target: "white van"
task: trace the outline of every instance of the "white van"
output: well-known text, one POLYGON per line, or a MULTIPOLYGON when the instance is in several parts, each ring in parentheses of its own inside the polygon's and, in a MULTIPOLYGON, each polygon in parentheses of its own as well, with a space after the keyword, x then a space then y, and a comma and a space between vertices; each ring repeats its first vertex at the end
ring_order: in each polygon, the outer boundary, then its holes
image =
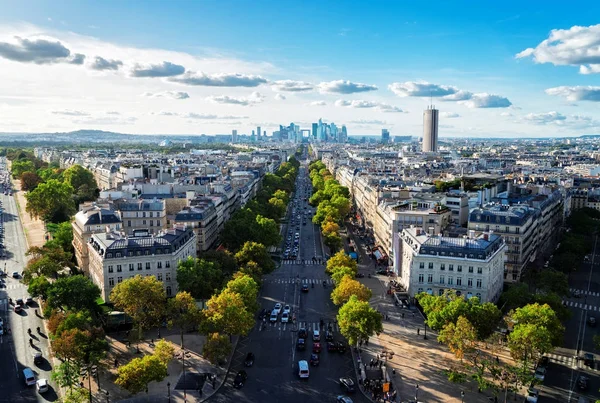
POLYGON ((24 378, 27 386, 31 386, 36 385, 36 380, 34 372, 30 369, 32 368, 25 368, 23 371, 24 378))
POLYGON ((307 361, 305 360, 300 360, 298 363, 299 373, 299 377, 302 378, 309 378, 309 366, 307 361))

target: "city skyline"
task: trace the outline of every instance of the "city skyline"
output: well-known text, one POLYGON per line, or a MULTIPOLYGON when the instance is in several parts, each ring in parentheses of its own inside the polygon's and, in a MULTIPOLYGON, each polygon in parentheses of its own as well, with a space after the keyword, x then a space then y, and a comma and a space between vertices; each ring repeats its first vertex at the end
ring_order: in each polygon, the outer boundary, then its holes
POLYGON ((251 6, 238 1, 227 6, 197 2, 176 8, 168 3, 115 2, 91 3, 34 1, 26 10, 2 2, 4 15, 0 16, 0 132, 62 132, 90 129, 137 134, 226 134, 236 130, 241 134, 260 128, 269 134, 292 122, 308 130, 317 119, 347 126, 348 134, 376 134, 387 128, 392 136, 422 136, 422 112, 432 101, 439 110, 439 137, 561 137, 600 133, 598 106, 600 99, 600 24, 593 20, 600 6, 586 4, 588 12, 582 16, 574 6, 557 13, 530 4, 504 3, 492 12, 471 4, 463 15, 458 5, 433 4, 434 14, 413 5, 378 2, 341 11, 333 4, 282 5, 266 0, 251 6), (290 23, 289 14, 297 21, 310 21, 310 16, 331 16, 324 25, 290 23), (247 21, 258 22, 249 29, 247 21))

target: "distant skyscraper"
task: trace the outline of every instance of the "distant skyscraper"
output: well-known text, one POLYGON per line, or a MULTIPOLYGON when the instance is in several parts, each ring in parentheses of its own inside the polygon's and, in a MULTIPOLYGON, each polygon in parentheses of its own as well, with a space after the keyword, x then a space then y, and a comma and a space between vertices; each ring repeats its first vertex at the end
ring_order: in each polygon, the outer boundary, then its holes
POLYGON ((388 144, 390 140, 390 134, 388 130, 386 129, 382 129, 381 134, 381 143, 384 144, 388 144))
POLYGON ((237 143, 237 130, 232 130, 232 143, 237 143))
POLYGON ((341 130, 339 141, 341 143, 346 143, 348 139, 347 129, 345 125, 342 125, 341 130))
POLYGON ((257 140, 259 140, 260 142, 261 138, 261 128, 262 127, 258 126, 256 131, 257 135, 257 140))
POLYGON ((312 123, 312 136, 315 141, 317 138, 318 131, 319 125, 318 123, 312 123))
POLYGON ((432 105, 427 108, 423 113, 423 131, 422 152, 437 152, 438 146, 438 119, 439 111, 432 105))

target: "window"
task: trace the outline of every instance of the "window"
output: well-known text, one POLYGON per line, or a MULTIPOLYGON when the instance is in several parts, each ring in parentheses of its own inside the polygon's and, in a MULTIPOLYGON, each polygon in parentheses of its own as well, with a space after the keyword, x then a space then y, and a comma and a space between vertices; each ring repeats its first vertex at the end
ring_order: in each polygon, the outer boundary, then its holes
POLYGON ((139 256, 141 256, 141 252, 139 249, 137 252, 136 250, 136 255, 139 256))
POLYGON ((143 220, 142 224, 145 226, 146 224, 146 220, 143 220))
POLYGON ((116 252, 115 256, 118 258, 122 257, 122 254, 120 252, 116 252))
POLYGON ((474 269, 473 266, 469 266, 468 268, 468 272, 471 273, 473 273, 474 269))
POLYGON ((453 285, 453 277, 448 277, 448 285, 453 285))
POLYGON ((428 263, 428 268, 431 269, 433 269, 433 263, 431 262, 428 263))
POLYGON ((476 282, 476 287, 478 288, 482 288, 482 279, 477 279, 476 282))
POLYGON ((133 256, 133 251, 128 251, 128 256, 131 257, 133 256))
POLYGON ((112 258, 112 253, 107 253, 106 256, 106 258, 112 258))
POLYGON ((144 253, 146 256, 150 255, 150 250, 146 249, 144 252, 144 253))
POLYGON ((108 267, 108 273, 113 273, 113 267, 114 266, 110 265, 108 267))
POLYGON ((482 267, 478 267, 477 270, 477 274, 482 274, 482 269, 483 271, 482 267))
POLYGON ((162 254, 162 249, 158 248, 157 250, 156 248, 155 254, 162 254))
POLYGON ((128 220, 127 222, 127 226, 129 227, 133 226, 131 224, 131 220, 128 220))
POLYGON ((445 279, 444 275, 440 275, 439 282, 441 284, 445 284, 445 279))
POLYGON ((429 283, 433 283, 433 276, 432 274, 428 274, 427 282, 429 283))
POLYGON ((477 293, 476 296, 481 302, 481 293, 477 293))
POLYGON ((422 269, 424 269, 424 262, 420 262, 419 264, 419 268, 422 269))
POLYGON ((166 261, 165 263, 165 267, 168 268, 172 267, 170 265, 170 261, 166 261))
POLYGON ((167 296, 171 296, 172 294, 172 290, 171 286, 167 286, 166 288, 166 292, 167 296))
POLYGON ((138 263, 137 265, 137 269, 140 270, 142 270, 142 263, 138 263))
POLYGON ((163 278, 162 273, 158 273, 157 275, 157 279, 158 281, 162 281, 163 278))
POLYGON ((155 220, 149 220, 149 226, 151 226, 152 228, 154 221, 155 220))
POLYGON ((456 280, 456 285, 458 286, 462 286, 462 279, 461 277, 457 277, 456 280))
POLYGON ((123 278, 121 277, 117 277, 117 282, 118 284, 122 282, 123 278))
MULTIPOLYGON (((142 212, 142 217, 146 217, 146 212, 142 212)), ((144 222, 145 224, 145 221, 144 222)))
POLYGON ((468 278, 467 286, 470 288, 472 288, 473 284, 473 280, 472 278, 468 278))
POLYGON ((161 220, 156 220, 156 225, 160 227, 161 225, 161 220))
POLYGON ((438 296, 442 296, 444 292, 444 289, 439 289, 438 292, 438 296))
POLYGON ((418 280, 419 281, 417 282, 422 284, 424 281, 424 276, 423 274, 419 274, 418 280))
POLYGON ((161 269, 162 267, 162 263, 163 262, 159 261, 157 263, 157 269, 161 269))
POLYGON ((443 264, 440 264, 440 270, 444 271, 445 269, 445 264, 441 263, 443 264))
POLYGON ((117 265, 117 272, 122 272, 122 265, 117 265))
POLYGON ((107 279, 109 280, 109 286, 112 287, 114 286, 114 278, 110 277, 112 278, 107 279))
POLYGON ((457 268, 457 272, 462 272, 462 265, 458 265, 457 268))
POLYGON ((171 281, 171 277, 170 273, 165 273, 165 277, 166 281, 171 281))
POLYGON ((417 294, 418 292, 418 294, 423 292, 423 288, 418 288, 417 294))
POLYGON ((134 264, 130 263, 129 266, 129 271, 134 271, 134 264))
POLYGON ((448 270, 451 271, 455 270, 454 269, 454 268, 453 264, 449 264, 448 270))
POLYGON ((151 268, 151 264, 150 262, 146 262, 146 270, 150 270, 151 268))

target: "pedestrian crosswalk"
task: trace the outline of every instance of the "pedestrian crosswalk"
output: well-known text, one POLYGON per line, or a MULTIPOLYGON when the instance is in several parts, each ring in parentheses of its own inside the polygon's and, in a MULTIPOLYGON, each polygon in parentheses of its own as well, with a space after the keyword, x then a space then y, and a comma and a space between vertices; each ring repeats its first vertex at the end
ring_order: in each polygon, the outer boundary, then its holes
MULTIPOLYGON (((335 332, 339 332, 339 327, 337 322, 332 322, 324 321, 322 328, 319 322, 314 322, 298 321, 298 329, 305 328, 309 333, 315 330, 320 332, 324 332, 328 330, 335 332)), ((313 337, 309 334, 310 338, 313 337)), ((321 336, 324 337, 324 335, 321 336)))
POLYGON ((7 283, 9 284, 5 284, 0 287, 0 290, 10 290, 26 288, 26 285, 25 285, 21 283, 7 283))
POLYGON ((559 354, 549 354, 547 355, 550 361, 558 364, 570 367, 576 367, 577 363, 574 357, 561 355, 559 354))
POLYGON ((321 265, 322 263, 318 260, 304 259, 306 260, 300 259, 295 259, 297 260, 289 259, 285 259, 281 261, 282 266, 283 265, 321 265))
POLYGON ((563 300, 563 305, 567 306, 568 307, 572 307, 586 310, 591 311, 599 311, 600 307, 596 305, 587 304, 575 301, 563 300))
POLYGON ((324 280, 328 285, 332 285, 334 284, 333 280, 329 279, 311 279, 291 278, 280 278, 276 279, 268 280, 265 282, 270 283, 289 284, 293 283, 308 284, 322 284, 324 280))
POLYGON ((578 294, 582 296, 592 296, 596 297, 600 296, 600 292, 595 292, 586 290, 576 289, 571 288, 570 291, 571 293, 578 294))

